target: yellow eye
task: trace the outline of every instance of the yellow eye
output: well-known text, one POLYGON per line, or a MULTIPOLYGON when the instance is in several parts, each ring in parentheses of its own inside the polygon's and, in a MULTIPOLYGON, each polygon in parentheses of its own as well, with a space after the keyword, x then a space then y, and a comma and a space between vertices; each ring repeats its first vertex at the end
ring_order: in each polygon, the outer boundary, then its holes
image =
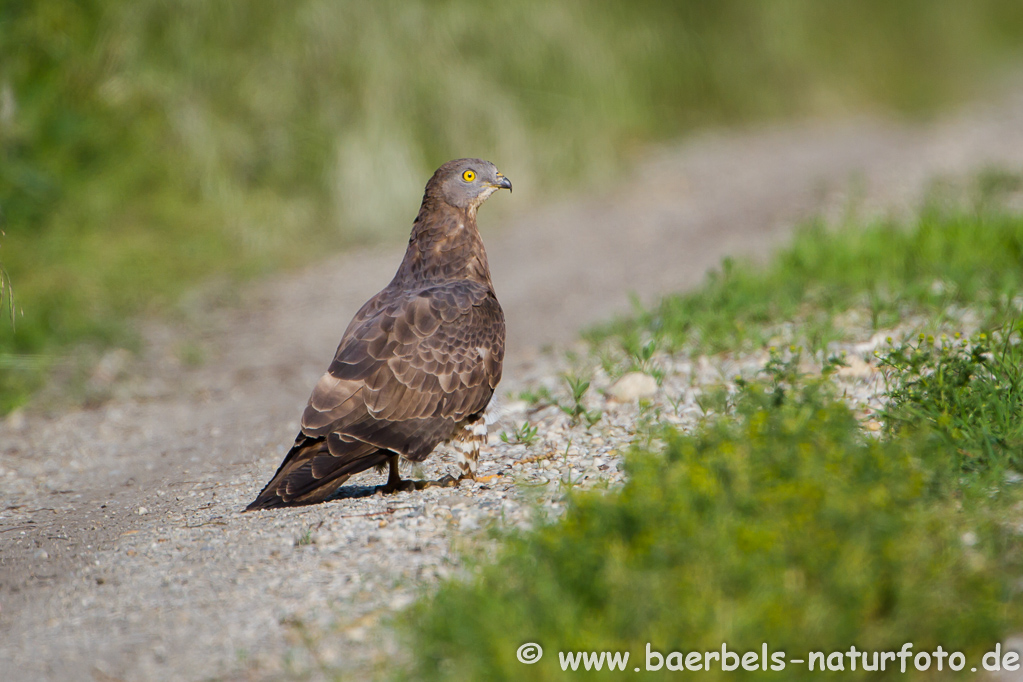
POLYGON ((463 180, 467 182, 473 182, 476 177, 476 173, 472 170, 465 170, 462 175, 463 180))

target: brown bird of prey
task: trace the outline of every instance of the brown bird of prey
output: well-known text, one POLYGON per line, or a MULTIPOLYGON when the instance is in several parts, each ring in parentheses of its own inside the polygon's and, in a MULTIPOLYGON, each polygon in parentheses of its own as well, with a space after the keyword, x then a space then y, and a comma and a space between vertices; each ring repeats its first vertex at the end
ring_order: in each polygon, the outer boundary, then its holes
POLYGON ((383 492, 409 490, 431 484, 452 485, 465 478, 474 479, 480 443, 486 439, 484 412, 501 377, 505 342, 505 320, 491 281, 487 257, 476 221, 478 207, 496 190, 513 186, 492 163, 478 159, 457 159, 442 165, 428 182, 403 260, 390 284, 364 304, 347 327, 330 366, 317 383, 302 416, 300 433, 278 470, 247 510, 317 503, 327 499, 354 474, 387 464, 390 472, 383 492), (402 481, 399 471, 399 459, 421 463, 440 443, 454 441, 459 455, 460 478, 448 476, 434 482, 402 481))

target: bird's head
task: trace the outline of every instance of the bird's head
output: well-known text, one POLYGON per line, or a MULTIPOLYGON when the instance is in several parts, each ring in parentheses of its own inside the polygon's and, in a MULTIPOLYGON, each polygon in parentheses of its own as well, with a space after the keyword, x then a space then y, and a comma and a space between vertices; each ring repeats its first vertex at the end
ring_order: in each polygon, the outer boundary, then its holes
POLYGON ((457 208, 474 210, 493 193, 499 189, 512 189, 512 182, 500 173, 494 164, 488 161, 472 158, 465 158, 447 162, 438 169, 428 183, 426 189, 427 196, 434 196, 457 208))

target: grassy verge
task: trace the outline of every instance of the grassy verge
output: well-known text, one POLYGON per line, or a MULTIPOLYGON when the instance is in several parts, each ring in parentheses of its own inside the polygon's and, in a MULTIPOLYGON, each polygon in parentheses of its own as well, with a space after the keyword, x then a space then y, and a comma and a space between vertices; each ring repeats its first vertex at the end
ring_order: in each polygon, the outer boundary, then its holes
MULTIPOLYGON (((849 650, 895 652, 910 641, 914 652, 962 651, 964 670, 981 669, 981 657, 1023 625, 1023 605, 1017 580, 1023 556, 1018 526, 1023 490, 1019 485, 1020 361, 1019 291, 1023 218, 986 200, 967 210, 927 209, 914 225, 811 229, 764 268, 734 263, 695 293, 666 300, 659 308, 593 335, 616 355, 619 372, 638 363, 654 364, 665 348, 683 353, 756 351, 779 338, 811 340, 813 327, 826 323, 840 337, 864 340, 887 328, 895 337, 868 356, 884 373, 881 431, 865 430, 832 379, 842 366, 822 341, 811 364, 798 350, 772 350, 759 378, 733 380, 724 400, 686 433, 655 419, 627 457, 628 479, 620 490, 569 493, 566 514, 556 522, 508 537, 496 559, 477 568, 471 578, 445 583, 404 617, 412 660, 402 679, 563 679, 562 652, 630 652, 627 670, 638 667, 653 679, 675 677, 691 652, 755 652, 758 665, 763 645, 783 655, 785 679, 817 679, 801 661, 820 651, 828 668, 852 679, 875 679, 879 673, 850 665, 849 650), (544 657, 527 667, 515 653, 527 641, 542 644, 544 657), (934 328, 938 337, 915 335, 917 327, 934 328), (981 329, 956 336, 955 326, 981 329)), ((929 655, 930 671, 907 668, 915 680, 948 677, 929 655)), ((720 657, 699 674, 721 680, 738 673, 725 671, 720 657)), ((605 661, 589 677, 618 680, 605 661)), ((896 658, 880 677, 901 676, 896 658)))
MULTIPOLYGON (((410 615, 416 664, 409 679, 540 680, 563 678, 558 651, 630 651, 631 665, 645 667, 646 643, 659 653, 719 651, 760 652, 762 643, 794 660, 812 651, 894 651, 910 640, 918 651, 961 650, 973 664, 1008 630, 1021 624, 1020 601, 1013 594, 1013 578, 1020 565, 1019 542, 1001 520, 1001 508, 973 495, 954 497, 958 485, 954 451, 924 434, 882 441, 865 438, 847 408, 810 388, 791 392, 779 401, 752 384, 739 397, 736 414, 707 424, 693 435, 665 432, 666 447, 658 452, 639 449, 629 455, 628 481, 620 492, 574 495, 563 520, 509 542, 500 558, 470 582, 448 584, 410 615), (525 642, 539 642, 547 653, 541 662, 528 668, 516 660, 515 651, 525 642)), ((805 666, 788 664, 786 679, 809 679, 805 666)), ((707 678, 728 677, 717 665, 707 678)), ((871 673, 845 673, 856 680, 870 678, 871 673)))
POLYGON ((39 375, 32 369, 75 342, 124 343, 126 316, 171 307, 184 289, 208 277, 241 278, 292 265, 330 249, 406 230, 426 176, 438 163, 462 153, 492 157, 524 189, 550 193, 579 181, 607 175, 639 145, 705 124, 876 107, 919 112, 966 95, 989 73, 1017 55, 1023 32, 1023 9, 1011 0, 830 3, 826 9, 812 0, 777 3, 648 1, 635 3, 465 2, 164 2, 160 0, 90 0, 83 2, 12 0, 0 16, 0 208, 5 224, 4 263, 20 295, 17 333, 0 324, 0 410, 19 404, 39 375))

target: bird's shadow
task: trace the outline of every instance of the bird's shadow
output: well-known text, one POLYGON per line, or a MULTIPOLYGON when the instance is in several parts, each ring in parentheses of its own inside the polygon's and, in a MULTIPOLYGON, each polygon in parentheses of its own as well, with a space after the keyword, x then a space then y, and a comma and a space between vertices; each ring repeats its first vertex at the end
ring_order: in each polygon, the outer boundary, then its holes
POLYGON ((373 496, 382 491, 386 496, 390 496, 397 492, 408 492, 419 491, 429 488, 449 488, 458 486, 459 480, 450 476, 446 476, 436 480, 427 480, 407 479, 402 482, 406 486, 396 491, 392 489, 386 490, 386 485, 350 485, 339 488, 335 493, 328 497, 324 501, 329 501, 349 499, 360 499, 373 496))
POLYGON ((324 501, 352 499, 360 499, 374 496, 377 493, 380 486, 374 485, 347 485, 341 487, 332 495, 324 501))

